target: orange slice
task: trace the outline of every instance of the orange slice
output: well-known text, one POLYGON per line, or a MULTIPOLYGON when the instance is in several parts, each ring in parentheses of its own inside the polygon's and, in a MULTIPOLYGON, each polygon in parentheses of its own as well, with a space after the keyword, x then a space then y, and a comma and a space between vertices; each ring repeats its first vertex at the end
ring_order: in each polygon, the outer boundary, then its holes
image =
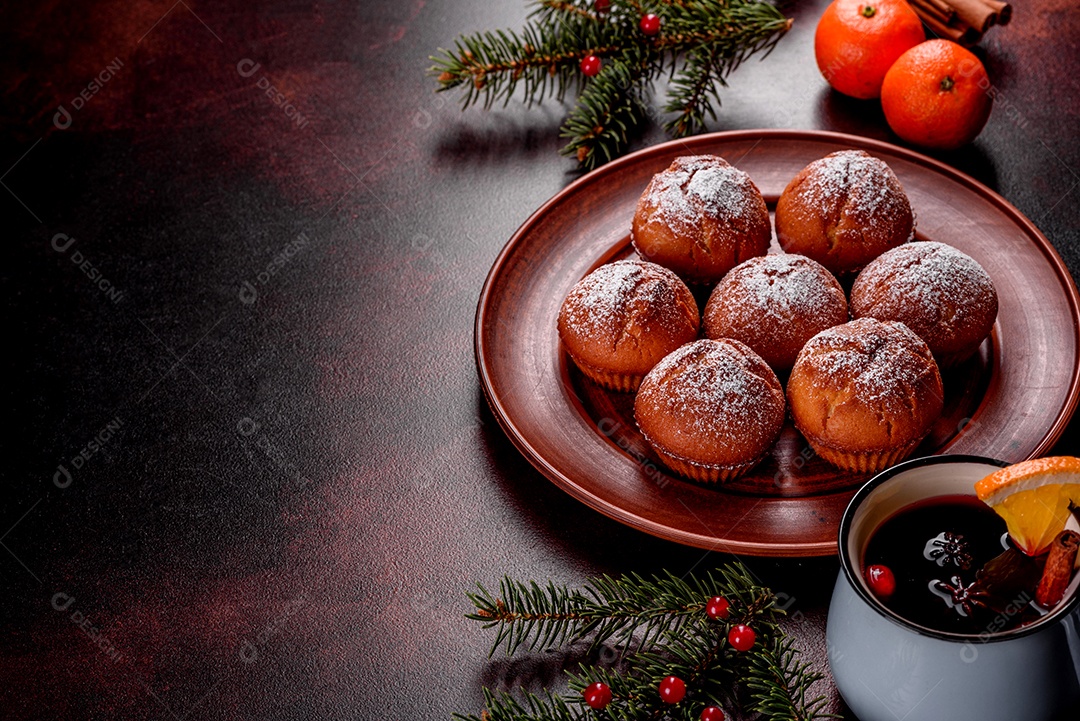
POLYGON ((1029 460, 1006 467, 982 479, 974 485, 978 497, 993 508, 1006 522, 1009 534, 1020 549, 1030 556, 1040 555, 1046 551, 1057 534, 1064 529, 1070 513, 1070 503, 1080 505, 1080 457, 1060 456, 1029 460))

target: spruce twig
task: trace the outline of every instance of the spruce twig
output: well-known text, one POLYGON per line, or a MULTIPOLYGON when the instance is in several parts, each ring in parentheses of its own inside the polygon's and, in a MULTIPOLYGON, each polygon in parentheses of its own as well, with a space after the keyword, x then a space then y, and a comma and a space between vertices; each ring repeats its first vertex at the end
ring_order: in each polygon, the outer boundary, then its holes
POLYGON ((571 693, 562 696, 549 693, 516 695, 485 690, 485 710, 480 716, 454 715, 461 721, 578 721, 599 718, 584 702, 581 690, 598 681, 609 685, 614 699, 602 715, 616 721, 638 721, 663 718, 696 719, 707 704, 762 714, 763 718, 787 721, 810 721, 824 717, 825 697, 810 697, 810 687, 823 677, 800 660, 792 641, 784 636, 777 624, 782 613, 771 590, 758 585, 741 564, 730 564, 702 577, 678 578, 669 573, 648 579, 634 574, 622 578, 598 577, 577 591, 550 583, 543 585, 503 578, 496 596, 480 586, 478 593, 468 594, 475 610, 467 616, 496 631, 492 654, 500 647, 511 653, 522 647, 542 651, 589 638, 596 645, 611 641, 623 658, 625 671, 586 664, 568 677, 571 693), (661 702, 658 689, 659 681, 670 674, 681 678, 689 689, 685 700, 674 706, 661 702), (757 643, 747 651, 737 651, 728 644, 728 631, 736 624, 750 625, 757 634, 757 643), (720 595, 729 600, 729 616, 722 620, 709 619, 705 611, 709 598, 720 595))
POLYGON ((760 653, 749 657, 750 662, 745 684, 750 691, 752 700, 750 709, 765 714, 767 718, 779 721, 807 721, 811 719, 834 717, 822 711, 828 700, 823 696, 808 698, 809 688, 825 676, 811 669, 809 663, 797 659, 797 652, 790 638, 775 637, 769 646, 760 653))
POLYGON ((594 648, 613 638, 618 649, 626 650, 635 631, 644 634, 637 645, 646 645, 664 632, 675 630, 689 618, 702 615, 708 598, 726 593, 730 603, 744 609, 737 622, 752 623, 766 616, 765 624, 775 623, 767 615, 775 602, 771 591, 756 584, 742 566, 732 566, 721 570, 719 579, 710 572, 702 579, 681 579, 669 573, 648 580, 634 573, 620 579, 603 576, 588 581, 581 592, 549 583, 544 588, 534 582, 524 583, 505 578, 500 583, 499 594, 494 596, 478 583, 479 593, 468 594, 476 609, 466 618, 483 622, 485 628, 496 627, 496 636, 490 654, 503 647, 509 655, 524 645, 529 651, 549 649, 591 637, 594 648))
POLYGON ((756 0, 611 0, 606 11, 596 11, 593 0, 540 0, 521 31, 499 30, 460 36, 452 49, 440 49, 429 72, 437 79, 439 91, 462 88, 462 109, 479 103, 487 110, 499 102, 506 106, 518 91, 527 107, 551 97, 562 102, 570 90, 578 91, 578 100, 559 133, 570 141, 561 152, 575 156, 581 164, 592 169, 625 151, 633 131, 649 114, 647 99, 652 83, 667 72, 674 81, 663 111, 674 114, 664 127, 677 138, 703 129, 706 118, 715 118, 725 77, 754 53, 768 54, 791 24, 774 5, 756 0), (663 20, 660 32, 650 37, 643 34, 638 24, 644 13, 657 13, 663 20), (585 78, 579 70, 581 60, 592 54, 602 59, 602 71, 593 78, 585 78))

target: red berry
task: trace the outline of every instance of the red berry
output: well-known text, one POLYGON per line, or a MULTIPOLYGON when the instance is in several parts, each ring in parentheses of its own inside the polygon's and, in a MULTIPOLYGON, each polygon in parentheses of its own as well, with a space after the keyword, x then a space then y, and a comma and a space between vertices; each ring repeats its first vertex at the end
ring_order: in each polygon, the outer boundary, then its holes
POLYGON ((873 593, 882 599, 887 599, 892 596, 896 589, 896 581, 893 572, 886 565, 870 565, 866 570, 865 575, 868 584, 873 593))
POLYGON ((596 710, 602 710, 611 702, 613 697, 612 692, 609 686, 602 682, 595 682, 584 689, 583 696, 587 705, 596 710))
POLYGON ((580 69, 583 74, 589 77, 594 77, 600 72, 601 66, 601 59, 594 55, 588 55, 581 60, 580 65, 580 69))
POLYGON ((681 679, 675 676, 668 676, 661 681, 659 685, 659 693, 662 701, 668 704, 676 704, 684 699, 686 692, 686 685, 681 679))
POLYGON ((739 651, 747 651, 754 645, 756 638, 756 634, 753 629, 743 624, 739 624, 732 627, 728 635, 728 641, 731 646, 739 651))
POLYGON ((724 721, 725 715, 720 707, 710 706, 703 709, 700 716, 700 721, 724 721))
POLYGON ((610 9, 610 0, 595 0, 594 4, 594 8, 596 12, 601 13, 606 11, 610 9))
POLYGON ((720 596, 714 596, 708 602, 706 608, 707 615, 712 619, 726 619, 729 614, 729 602, 724 598, 720 596))
POLYGON ((643 16, 640 21, 639 26, 641 30, 645 35, 650 36, 656 35, 660 31, 661 21, 660 16, 650 13, 643 16))

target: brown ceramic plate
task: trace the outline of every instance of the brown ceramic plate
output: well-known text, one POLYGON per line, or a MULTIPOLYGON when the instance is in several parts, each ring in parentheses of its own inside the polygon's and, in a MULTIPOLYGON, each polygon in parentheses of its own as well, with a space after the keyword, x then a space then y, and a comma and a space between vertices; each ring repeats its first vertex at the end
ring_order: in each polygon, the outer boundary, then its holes
POLYGON ((835 554, 838 522, 848 501, 866 476, 841 473, 815 456, 793 427, 787 426, 769 457, 736 484, 720 487, 684 482, 661 465, 632 424, 632 395, 605 392, 581 376, 560 345, 555 326, 561 302, 575 282, 602 263, 632 254, 628 233, 636 201, 653 174, 667 167, 676 156, 703 153, 719 154, 751 175, 771 208, 790 179, 808 163, 838 149, 861 148, 886 161, 899 177, 916 211, 918 237, 952 244, 977 259, 995 280, 1001 307, 994 331, 975 358, 944 376, 947 392, 945 415, 914 455, 949 453, 979 455, 1015 462, 1045 453, 1061 434, 1080 398, 1080 303, 1075 285, 1057 253, 1034 225, 1003 198, 975 180, 931 158, 885 143, 837 133, 757 130, 720 133, 655 146, 617 160, 571 184, 534 213, 511 238, 494 263, 479 299, 475 331, 475 349, 480 378, 488 403, 508 436, 542 474, 585 504, 629 526, 677 542, 731 553, 770 556, 811 556, 835 554))

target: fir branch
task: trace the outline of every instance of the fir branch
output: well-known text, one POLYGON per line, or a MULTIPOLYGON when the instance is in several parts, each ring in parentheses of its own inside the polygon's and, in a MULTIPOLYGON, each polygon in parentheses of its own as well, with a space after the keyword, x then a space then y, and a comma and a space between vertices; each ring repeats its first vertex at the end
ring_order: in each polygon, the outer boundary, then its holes
POLYGON ((467 594, 475 609, 467 618, 484 622, 484 628, 497 628, 491 654, 502 646, 509 655, 522 646, 532 650, 543 650, 591 637, 594 648, 613 638, 617 648, 626 650, 635 631, 643 634, 637 645, 642 646, 656 640, 660 634, 677 630, 688 618, 702 615, 707 599, 721 594, 730 601, 734 622, 773 625, 771 613, 781 613, 774 608, 774 595, 767 589, 757 585, 741 566, 722 569, 718 580, 711 572, 701 579, 684 580, 669 574, 647 580, 635 574, 618 579, 605 576, 590 580, 583 591, 573 591, 549 582, 544 588, 534 582, 522 583, 506 578, 501 581, 498 597, 478 583, 479 593, 467 594))
POLYGON ((664 111, 676 114, 664 127, 677 137, 702 130, 707 118, 715 118, 725 77, 753 53, 769 53, 791 24, 772 4, 755 0, 612 0, 605 12, 594 11, 591 0, 540 0, 520 33, 504 30, 460 36, 451 50, 440 49, 429 72, 438 79, 438 91, 463 88, 462 108, 481 103, 486 110, 499 101, 506 106, 519 90, 527 107, 551 97, 561 101, 572 87, 579 90, 578 102, 560 131, 570 141, 562 151, 590 168, 609 160, 627 149, 632 129, 649 116, 646 99, 651 83, 668 70, 675 79, 664 111), (645 12, 655 12, 663 18, 660 34, 648 38, 641 33, 637 23, 645 12), (599 57, 604 65, 599 75, 588 80, 580 73, 580 61, 590 54, 599 57))
POLYGON ((644 111, 644 99, 640 96, 639 81, 643 71, 620 59, 603 67, 599 75, 588 85, 560 130, 560 136, 570 140, 560 152, 577 158, 578 162, 589 169, 612 160, 617 149, 628 146, 631 133, 639 124, 644 111))
POLYGON ((463 109, 482 102, 484 109, 490 109, 500 98, 504 105, 509 102, 519 84, 523 85, 523 96, 528 106, 550 97, 562 101, 568 88, 580 82, 579 66, 581 59, 591 54, 604 57, 619 53, 623 48, 618 28, 585 15, 536 14, 519 34, 511 30, 490 31, 459 37, 453 50, 439 49, 440 55, 431 57, 435 64, 428 71, 437 78, 440 92, 462 86, 466 91, 462 103, 463 109))
POLYGON ((597 637, 621 636, 627 642, 635 629, 652 628, 649 642, 628 653, 619 669, 584 665, 575 673, 568 672, 570 691, 567 695, 495 692, 485 689, 485 709, 480 716, 454 715, 460 721, 582 721, 598 717, 585 703, 582 691, 592 683, 602 682, 611 689, 613 700, 601 714, 612 721, 658 721, 663 718, 695 720, 707 704, 761 713, 763 718, 787 721, 809 721, 824 717, 825 698, 808 699, 809 688, 823 677, 797 658, 797 651, 776 625, 781 611, 772 592, 758 585, 743 566, 733 563, 701 578, 678 578, 670 574, 646 579, 636 575, 618 579, 605 576, 589 581, 581 591, 549 583, 545 586, 503 579, 498 598, 482 588, 470 597, 476 610, 469 617, 497 629, 496 646, 546 648, 593 634, 597 637), (730 648, 727 633, 736 623, 750 623, 758 635, 758 643, 746 652, 730 648), (659 697, 659 682, 668 675, 675 675, 687 683, 687 698, 672 707, 659 697), (703 609, 713 595, 723 595, 731 604, 727 620, 711 620, 703 609))
POLYGON ((718 50, 710 48, 698 48, 687 54, 686 67, 673 79, 670 99, 664 108, 665 112, 677 113, 676 117, 666 122, 664 128, 675 137, 683 137, 696 133, 704 126, 706 113, 711 119, 716 119, 716 110, 707 100, 710 95, 719 106, 720 100, 717 84, 727 85, 717 70, 720 58, 718 50))
POLYGON ((770 719, 778 721, 809 721, 813 719, 837 717, 823 712, 828 699, 821 695, 807 700, 808 689, 815 683, 824 678, 823 674, 812 670, 809 663, 799 660, 791 639, 778 636, 759 653, 749 656, 750 662, 745 684, 751 693, 751 710, 763 713, 770 719))
POLYGON ((578 5, 564 0, 539 0, 538 4, 540 7, 532 13, 535 15, 545 16, 545 10, 553 13, 559 12, 572 14, 587 18, 594 21, 600 20, 598 14, 578 5))
POLYGON ((505 692, 497 692, 484 688, 485 707, 479 716, 453 713, 451 717, 459 721, 528 721, 532 719, 548 721, 583 721, 589 717, 589 712, 582 708, 568 705, 562 697, 549 693, 542 696, 526 692, 522 693, 520 700, 514 696, 505 692))
POLYGON ((678 114, 665 124, 665 129, 678 138, 698 132, 704 127, 706 115, 715 121, 717 108, 722 104, 718 88, 726 85, 725 76, 733 71, 752 54, 762 52, 764 58, 772 51, 782 35, 790 26, 791 20, 785 20, 782 28, 777 24, 767 24, 756 30, 751 21, 753 17, 744 15, 746 8, 732 8, 728 28, 732 43, 701 42, 686 52, 684 69, 674 78, 668 103, 664 106, 664 111, 678 114))

